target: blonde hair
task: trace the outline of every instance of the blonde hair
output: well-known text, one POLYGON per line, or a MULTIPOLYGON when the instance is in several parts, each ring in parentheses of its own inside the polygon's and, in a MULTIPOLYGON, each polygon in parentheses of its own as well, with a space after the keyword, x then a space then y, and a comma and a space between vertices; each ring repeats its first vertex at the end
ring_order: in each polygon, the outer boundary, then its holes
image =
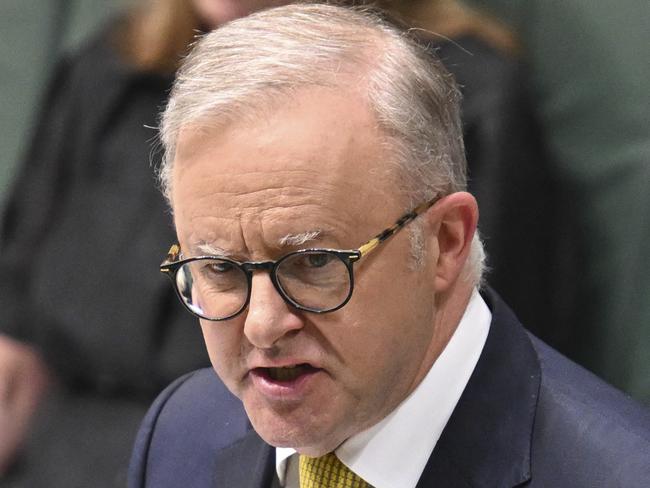
POLYGON ((200 22, 189 0, 147 0, 131 11, 124 24, 115 37, 119 49, 125 59, 137 68, 143 71, 170 73, 175 71, 179 65, 182 57, 187 51, 190 44, 199 31, 200 22))
POLYGON ((462 35, 474 35, 492 47, 510 55, 519 55, 521 47, 516 35, 506 25, 483 11, 473 8, 458 0, 378 0, 378 5, 392 13, 403 22, 409 26, 425 30, 447 38, 455 39, 462 35))

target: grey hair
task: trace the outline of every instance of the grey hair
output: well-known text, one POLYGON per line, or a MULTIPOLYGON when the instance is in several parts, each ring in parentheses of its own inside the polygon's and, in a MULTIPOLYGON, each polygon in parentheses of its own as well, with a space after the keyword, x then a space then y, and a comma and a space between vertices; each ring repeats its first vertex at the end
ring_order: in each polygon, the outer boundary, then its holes
MULTIPOLYGON (((178 136, 182 128, 192 124, 222 124, 253 116, 261 110, 271 108, 289 93, 300 88, 312 86, 343 88, 366 97, 385 138, 386 147, 393 153, 400 195, 411 207, 439 195, 466 189, 466 165, 459 111, 460 93, 452 77, 435 58, 406 32, 394 27, 370 9, 348 8, 320 3, 305 3, 269 9, 229 23, 199 39, 179 70, 166 108, 162 115, 160 132, 164 153, 159 175, 163 191, 171 204, 171 174, 178 136)), ((484 255, 480 239, 476 234, 466 269, 466 279, 479 285, 483 270, 484 255)), ((416 247, 415 232, 413 228, 412 241, 416 247)))

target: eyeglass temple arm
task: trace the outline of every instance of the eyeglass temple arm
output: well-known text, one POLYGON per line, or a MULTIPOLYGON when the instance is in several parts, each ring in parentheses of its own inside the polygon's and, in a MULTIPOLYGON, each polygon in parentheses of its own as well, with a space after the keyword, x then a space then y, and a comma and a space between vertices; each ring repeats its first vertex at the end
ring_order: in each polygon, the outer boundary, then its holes
POLYGON ((398 219, 394 225, 378 234, 378 235, 359 247, 358 250, 362 257, 370 253, 383 242, 385 241, 400 230, 407 224, 413 220, 419 215, 427 210, 437 202, 440 197, 436 195, 436 197, 416 207, 410 212, 398 219))
POLYGON ((179 260, 180 250, 180 244, 173 244, 170 248, 164 261, 161 263, 160 268, 162 269, 179 260))

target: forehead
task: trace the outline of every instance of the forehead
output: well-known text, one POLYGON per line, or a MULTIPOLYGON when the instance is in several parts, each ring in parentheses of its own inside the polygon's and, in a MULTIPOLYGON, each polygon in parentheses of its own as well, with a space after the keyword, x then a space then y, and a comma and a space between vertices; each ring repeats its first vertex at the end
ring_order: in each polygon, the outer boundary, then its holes
POLYGON ((253 118, 223 127, 189 126, 180 132, 172 176, 172 199, 179 238, 190 240, 248 241, 255 232, 263 238, 271 236, 280 241, 283 235, 317 231, 322 235, 358 228, 362 221, 372 224, 379 212, 377 221, 385 222, 385 213, 376 211, 379 205, 383 210, 396 193, 390 175, 389 154, 378 126, 364 99, 351 93, 340 93, 324 88, 312 88, 298 93, 253 118))

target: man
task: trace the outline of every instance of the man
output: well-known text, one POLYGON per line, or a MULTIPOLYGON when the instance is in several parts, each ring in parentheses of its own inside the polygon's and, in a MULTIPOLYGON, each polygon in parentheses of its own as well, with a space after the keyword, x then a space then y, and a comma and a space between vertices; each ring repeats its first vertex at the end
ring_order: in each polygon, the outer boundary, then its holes
POLYGON ((447 73, 418 46, 371 14, 325 5, 298 5, 269 10, 227 25, 200 40, 181 68, 161 125, 166 157, 161 176, 174 213, 179 243, 173 246, 160 269, 169 275, 183 304, 198 317, 214 370, 200 371, 178 380, 159 397, 144 422, 132 456, 131 487, 198 486, 240 487, 373 486, 377 488, 441 486, 644 486, 650 476, 650 418, 646 411, 525 333, 514 316, 490 289, 478 293, 484 256, 475 230, 479 214, 474 197, 466 192, 457 89, 447 73))

